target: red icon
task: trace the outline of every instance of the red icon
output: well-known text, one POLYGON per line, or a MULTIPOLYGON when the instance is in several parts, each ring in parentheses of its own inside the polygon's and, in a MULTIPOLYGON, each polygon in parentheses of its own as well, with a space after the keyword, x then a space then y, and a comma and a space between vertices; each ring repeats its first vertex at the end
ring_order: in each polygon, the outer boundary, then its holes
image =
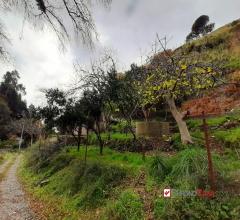
POLYGON ((170 198, 171 196, 171 189, 164 189, 163 196, 167 198, 170 198))

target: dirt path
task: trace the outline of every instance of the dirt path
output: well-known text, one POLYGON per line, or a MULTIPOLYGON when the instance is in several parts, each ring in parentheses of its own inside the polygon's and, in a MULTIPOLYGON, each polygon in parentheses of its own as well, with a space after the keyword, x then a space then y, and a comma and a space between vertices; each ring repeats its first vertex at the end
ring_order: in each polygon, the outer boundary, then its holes
MULTIPOLYGON (((16 175, 17 169, 19 165, 20 160, 20 156, 17 156, 13 164, 10 168, 6 174, 5 178, 0 182, 0 220, 31 220, 35 219, 33 216, 33 214, 30 209, 26 200, 25 201, 24 193, 18 180, 16 175)), ((0 168, 0 172, 5 169, 1 167, 6 167, 6 163, 4 163, 0 168)))

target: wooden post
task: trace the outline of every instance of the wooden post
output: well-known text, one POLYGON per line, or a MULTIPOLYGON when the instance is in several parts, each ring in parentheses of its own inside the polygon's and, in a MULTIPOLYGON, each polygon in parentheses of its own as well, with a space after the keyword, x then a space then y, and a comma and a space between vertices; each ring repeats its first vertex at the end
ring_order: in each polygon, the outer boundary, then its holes
POLYGON ((203 118, 203 127, 205 139, 205 144, 207 152, 208 162, 208 174, 210 182, 211 190, 215 191, 215 178, 213 168, 213 166, 211 152, 209 140, 208 126, 206 120, 205 113, 203 110, 202 114, 203 118))

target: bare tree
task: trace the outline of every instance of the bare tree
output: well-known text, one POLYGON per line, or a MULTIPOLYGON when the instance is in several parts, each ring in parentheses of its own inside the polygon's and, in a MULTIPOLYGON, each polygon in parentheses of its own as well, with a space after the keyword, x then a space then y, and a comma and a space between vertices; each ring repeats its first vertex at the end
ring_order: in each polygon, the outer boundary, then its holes
POLYGON ((5 30, 5 28, 1 21, 0 22, 0 59, 3 61, 8 60, 9 57, 8 52, 7 52, 5 47, 6 43, 10 43, 10 42, 9 38, 5 30))
MULTIPOLYGON (((97 34, 95 25, 90 8, 91 8, 91 1, 85 0, 2 0, 1 5, 4 10, 15 11, 19 11, 23 13, 24 19, 23 21, 27 20, 33 23, 36 27, 43 28, 45 24, 52 29, 56 34, 62 47, 65 48, 66 42, 72 39, 74 32, 76 39, 81 39, 83 43, 87 44, 92 46, 93 40, 93 36, 97 37, 97 34)), ((102 0, 98 1, 106 6, 110 4, 112 0, 102 0)))

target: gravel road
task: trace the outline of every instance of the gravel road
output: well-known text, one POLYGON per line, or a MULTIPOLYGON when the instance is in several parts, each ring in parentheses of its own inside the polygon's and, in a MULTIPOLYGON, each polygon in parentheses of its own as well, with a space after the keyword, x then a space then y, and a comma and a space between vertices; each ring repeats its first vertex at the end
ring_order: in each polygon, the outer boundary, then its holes
MULTIPOLYGON (((28 202, 26 201, 24 193, 18 180, 16 175, 18 166, 19 166, 21 156, 17 156, 13 164, 10 168, 6 174, 5 178, 0 182, 0 220, 34 220, 35 218, 28 205, 28 202)), ((6 161, 4 164, 0 166, 0 173, 3 171, 6 166, 6 161)))

